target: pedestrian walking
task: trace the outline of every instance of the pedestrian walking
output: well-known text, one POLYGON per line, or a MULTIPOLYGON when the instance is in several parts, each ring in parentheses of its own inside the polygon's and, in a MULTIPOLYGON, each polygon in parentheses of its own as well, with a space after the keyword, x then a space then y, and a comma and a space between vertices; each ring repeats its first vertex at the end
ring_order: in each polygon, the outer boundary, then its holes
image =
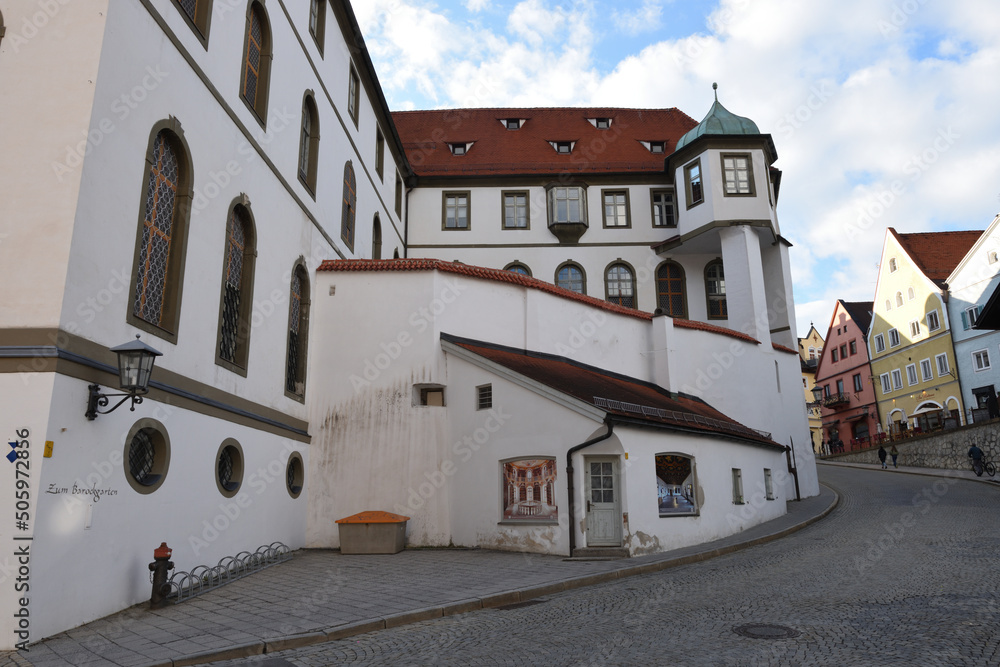
POLYGON ((899 453, 894 443, 890 448, 889 453, 892 458, 892 461, 894 468, 898 468, 897 462, 897 458, 899 453))
POLYGON ((887 469, 886 461, 887 453, 883 445, 880 445, 878 452, 878 457, 881 463, 882 469, 887 469))

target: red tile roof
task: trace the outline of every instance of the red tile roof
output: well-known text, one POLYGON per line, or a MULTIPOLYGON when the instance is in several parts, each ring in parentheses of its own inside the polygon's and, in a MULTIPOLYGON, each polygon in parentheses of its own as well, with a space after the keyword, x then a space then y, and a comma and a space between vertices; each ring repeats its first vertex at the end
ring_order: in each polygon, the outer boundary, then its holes
POLYGON ((782 345, 776 343, 772 343, 772 348, 778 351, 797 355, 798 357, 799 353, 797 351, 782 345))
POLYGON ((500 346, 442 334, 442 339, 562 393, 594 406, 612 415, 650 424, 731 436, 782 449, 781 445, 771 440, 769 435, 749 428, 730 418, 696 397, 671 393, 656 385, 553 355, 500 346))
POLYGON ((984 231, 961 231, 914 233, 900 234, 890 227, 889 230, 926 276, 940 286, 945 282, 950 274, 982 235, 984 231))
POLYGON ((418 176, 484 176, 517 174, 604 173, 644 172, 662 174, 666 157, 670 155, 680 137, 698 124, 695 120, 675 109, 561 108, 497 109, 457 109, 395 112, 392 116, 411 167, 418 176), (559 154, 549 142, 575 142, 571 154, 559 154), (452 155, 450 143, 474 143, 464 156, 452 155), (665 142, 664 153, 651 153, 640 141, 665 142), (609 129, 598 129, 587 120, 595 118, 611 118, 609 129), (503 119, 525 119, 519 130, 506 130, 503 119))
MULTIPOLYGON (((425 271, 436 270, 478 278, 514 284, 539 290, 618 314, 651 321, 652 314, 642 311, 625 307, 558 287, 550 283, 509 271, 475 266, 456 262, 449 262, 437 259, 415 258, 406 259, 369 260, 365 259, 335 260, 324 260, 316 271, 360 272, 365 271, 425 271)), ((706 323, 678 318, 674 318, 674 327, 694 329, 727 336, 758 344, 757 340, 750 336, 737 331, 706 323)))

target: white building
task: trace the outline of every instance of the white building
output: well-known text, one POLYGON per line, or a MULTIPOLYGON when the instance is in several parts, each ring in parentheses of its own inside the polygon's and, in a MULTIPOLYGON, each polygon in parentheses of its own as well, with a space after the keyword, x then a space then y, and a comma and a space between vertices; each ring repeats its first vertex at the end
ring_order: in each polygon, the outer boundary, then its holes
POLYGON ((1000 284, 1000 263, 997 258, 1000 251, 1000 216, 997 216, 986 229, 947 279, 949 298, 947 304, 958 375, 963 394, 962 399, 969 412, 965 417, 965 423, 983 421, 1000 416, 1000 410, 997 406, 997 393, 1000 389, 1000 332, 974 328, 983 309, 1000 284))
POLYGON ((0 1, 0 87, 5 90, 0 137, 0 256, 7 271, 0 287, 0 393, 5 405, 5 432, 20 459, 0 466, 0 604, 0 650, 34 641, 140 602, 148 596, 150 552, 165 540, 180 571, 279 540, 292 547, 337 545, 331 522, 355 509, 408 508, 410 490, 446 475, 445 490, 411 513, 412 544, 463 544, 567 554, 575 546, 617 546, 635 555, 710 539, 779 515, 795 492, 779 446, 792 445, 801 496, 819 491, 802 407, 787 254, 775 213, 779 180, 771 138, 718 105, 699 126, 678 111, 557 110, 558 134, 539 110, 471 112, 464 132, 449 122, 443 136, 388 110, 348 1, 281 4, 259 1, 100 0, 84 3, 0 1), (144 402, 87 420, 88 385, 116 392, 114 348, 136 336, 161 352, 144 402), (517 260, 543 281, 595 295, 593 300, 509 273, 413 269, 413 262, 364 262, 365 270, 317 270, 323 260, 391 257, 435 257, 502 269, 517 260), (454 443, 488 428, 470 402, 486 384, 514 415, 461 471, 443 472, 454 443), (550 370, 567 373, 582 363, 607 396, 578 396, 563 382, 548 387, 521 365, 490 359, 497 349, 517 358, 543 355, 550 370), (533 155, 504 163, 482 117, 492 112, 496 133, 545 143, 549 165, 533 155), (626 487, 608 506, 587 509, 583 491, 620 479, 626 487), (574 455, 575 496, 564 486, 567 449, 604 433, 614 422, 614 435, 574 455), (465 295, 440 314, 436 311, 452 276, 465 295), (461 173, 480 154, 499 168, 493 175, 461 173), (542 526, 497 523, 507 513, 544 517, 542 526), (702 415, 701 425, 681 430, 673 413, 702 415), (602 463, 599 476, 584 478, 584 464, 602 463), (774 485, 753 498, 768 469, 774 485))

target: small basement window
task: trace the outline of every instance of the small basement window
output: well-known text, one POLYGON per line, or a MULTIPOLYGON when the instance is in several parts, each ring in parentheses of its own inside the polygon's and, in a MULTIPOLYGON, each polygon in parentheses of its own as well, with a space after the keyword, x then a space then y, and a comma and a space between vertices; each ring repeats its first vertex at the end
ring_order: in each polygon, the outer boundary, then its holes
POLYGON ((477 396, 477 409, 480 410, 492 408, 492 384, 487 384, 476 388, 477 396))
POLYGON ((442 407, 445 405, 444 400, 444 387, 440 385, 414 385, 413 400, 413 405, 418 406, 433 406, 442 407))

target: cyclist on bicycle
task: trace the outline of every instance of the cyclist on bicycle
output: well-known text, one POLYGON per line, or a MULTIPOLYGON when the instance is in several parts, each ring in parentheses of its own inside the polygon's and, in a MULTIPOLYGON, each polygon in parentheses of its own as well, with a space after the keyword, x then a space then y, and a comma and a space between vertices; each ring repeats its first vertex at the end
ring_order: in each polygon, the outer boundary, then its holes
POLYGON ((969 450, 968 455, 972 459, 974 464, 977 463, 981 464, 983 459, 984 454, 980 448, 974 444, 969 450))

